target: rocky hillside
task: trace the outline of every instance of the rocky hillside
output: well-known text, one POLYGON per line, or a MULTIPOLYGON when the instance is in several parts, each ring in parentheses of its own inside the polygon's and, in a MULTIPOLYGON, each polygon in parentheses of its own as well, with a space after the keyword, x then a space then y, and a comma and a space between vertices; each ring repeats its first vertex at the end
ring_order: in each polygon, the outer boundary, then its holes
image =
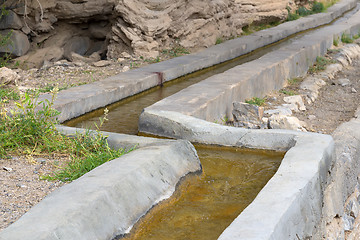
POLYGON ((227 38, 240 35, 246 26, 256 23, 265 23, 283 20, 287 17, 287 6, 293 8, 307 1, 279 0, 169 0, 11 0, 0 0, 8 11, 0 20, 0 35, 5 36, 11 31, 12 45, 0 47, 0 52, 10 52, 21 61, 26 61, 29 67, 40 67, 44 61, 56 61, 63 58, 71 60, 79 55, 88 56, 94 59, 107 58, 112 59, 132 55, 153 58, 158 56, 160 50, 180 46, 189 49, 195 49, 208 47, 214 44, 218 38, 227 38))

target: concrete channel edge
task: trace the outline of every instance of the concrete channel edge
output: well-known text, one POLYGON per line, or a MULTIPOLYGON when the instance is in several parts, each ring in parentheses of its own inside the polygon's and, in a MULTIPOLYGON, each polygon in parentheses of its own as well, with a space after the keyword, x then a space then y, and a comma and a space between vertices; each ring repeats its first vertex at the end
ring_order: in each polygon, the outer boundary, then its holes
MULTIPOLYGON (((298 32, 329 23, 333 20, 356 6, 357 0, 343 0, 328 9, 326 13, 317 14, 299 19, 298 20, 284 23, 272 28, 263 30, 251 35, 231 40, 218 45, 213 46, 201 52, 183 56, 129 71, 97 82, 64 90, 58 94, 54 106, 60 112, 59 121, 62 122, 81 115, 85 113, 110 104, 125 98, 162 84, 162 83, 196 71, 205 68, 209 67, 245 54, 257 49, 278 41, 298 32)), ((51 99, 50 93, 40 96, 39 100, 51 99)))
MULTIPOLYGON (((18 240, 22 239, 33 240, 72 240, 111 239, 118 235, 126 234, 136 222, 158 202, 171 196, 181 178, 192 172, 201 171, 201 165, 195 149, 190 142, 183 140, 164 140, 110 133, 104 133, 108 138, 109 146, 120 148, 138 146, 137 149, 119 158, 106 163, 100 166, 74 181, 51 193, 18 220, 0 233, 0 240, 18 240)), ((84 130, 65 127, 59 127, 62 132, 69 134, 84 130)))

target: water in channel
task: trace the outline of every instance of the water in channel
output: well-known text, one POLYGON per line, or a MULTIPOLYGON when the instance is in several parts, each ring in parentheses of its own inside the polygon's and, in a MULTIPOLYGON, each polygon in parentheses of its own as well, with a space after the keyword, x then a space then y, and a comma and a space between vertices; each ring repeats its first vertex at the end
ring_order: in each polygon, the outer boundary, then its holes
POLYGON ((236 148, 207 146, 196 146, 203 168, 203 174, 192 174, 184 178, 177 188, 173 196, 154 207, 136 224, 130 233, 123 238, 119 237, 115 239, 138 240, 142 239, 151 240, 208 240, 217 239, 227 226, 242 212, 244 208, 250 204, 259 192, 276 171, 285 153, 251 150, 245 150, 236 148))
MULTIPOLYGON (((287 40, 279 43, 270 45, 234 59, 200 71, 187 75, 166 83, 162 87, 158 86, 131 97, 125 99, 106 107, 109 111, 108 120, 101 126, 100 130, 105 131, 135 135, 138 131, 138 119, 143 109, 177 92, 203 80, 213 75, 221 73, 231 68, 256 59, 271 51, 279 48, 291 40, 287 40)), ((104 114, 104 108, 100 108, 87 114, 63 123, 64 125, 72 127, 86 128, 95 129, 95 123, 99 126, 99 118, 104 114)))

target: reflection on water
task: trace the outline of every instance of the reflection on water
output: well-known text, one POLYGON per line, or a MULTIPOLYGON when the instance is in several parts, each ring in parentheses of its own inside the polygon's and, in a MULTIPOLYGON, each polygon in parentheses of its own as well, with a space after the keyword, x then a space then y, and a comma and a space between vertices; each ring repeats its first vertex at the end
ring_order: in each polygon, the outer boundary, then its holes
POLYGON ((274 174, 279 166, 284 154, 282 153, 248 150, 242 150, 234 148, 213 147, 205 146, 198 146, 197 149, 203 168, 203 173, 200 175, 189 175, 182 181, 174 195, 169 199, 162 202, 156 206, 147 214, 141 220, 134 228, 130 234, 122 239, 171 240, 182 240, 186 239, 203 240, 217 239, 222 232, 242 211, 245 207, 251 203, 261 189, 274 174))

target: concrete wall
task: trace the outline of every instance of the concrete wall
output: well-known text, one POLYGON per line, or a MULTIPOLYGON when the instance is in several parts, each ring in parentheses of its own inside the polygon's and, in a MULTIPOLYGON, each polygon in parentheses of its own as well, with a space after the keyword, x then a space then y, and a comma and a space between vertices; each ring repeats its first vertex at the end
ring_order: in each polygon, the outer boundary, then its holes
MULTIPOLYGON (((109 139, 110 144, 117 148, 138 145, 138 149, 131 152, 119 158, 106 163, 89 172, 80 178, 64 186, 50 194, 17 221, 4 230, 0 232, 0 240, 56 240, 72 240, 111 239, 117 235, 126 233, 140 217, 146 213, 150 208, 161 200, 170 197, 176 185, 182 177, 191 172, 201 171, 201 165, 194 147, 188 141, 180 140, 163 140, 114 134, 110 134, 109 139)), ((70 128, 63 128, 62 130, 69 133, 75 132, 70 128)))
MULTIPOLYGON (((145 109, 142 115, 146 114, 148 110, 171 111, 174 109, 183 114, 193 116, 210 121, 215 121, 225 116, 232 121, 232 103, 235 101, 242 101, 254 97, 262 97, 274 90, 282 89, 287 83, 287 80, 295 77, 302 76, 306 73, 308 69, 315 61, 317 56, 322 55, 332 46, 334 39, 340 39, 343 33, 350 34, 358 34, 360 27, 360 11, 346 21, 329 26, 308 34, 277 50, 269 53, 258 59, 233 68, 221 74, 215 75, 205 80, 191 86, 171 96, 160 101, 145 109)), ((139 130, 148 133, 159 134, 151 130, 152 126, 144 123, 140 116, 139 130)))
MULTIPOLYGON (((229 60, 285 38, 300 31, 326 24, 356 6, 356 0, 344 0, 339 3, 329 8, 327 12, 310 16, 294 21, 285 23, 270 29, 263 30, 251 35, 231 40, 209 48, 201 52, 180 57, 123 73, 98 82, 93 83, 64 90, 59 93, 55 102, 54 107, 61 112, 59 118, 60 122, 79 116, 85 113, 110 104, 158 85, 162 82, 169 81, 192 72, 229 60), (164 79, 159 79, 161 74, 164 79)), ((39 98, 39 100, 52 99, 48 93, 39 98)))
POLYGON ((219 239, 223 240, 244 239, 250 240, 279 239, 304 239, 312 235, 314 230, 321 222, 324 189, 327 185, 328 172, 334 160, 334 142, 330 136, 324 135, 283 130, 253 130, 224 126, 212 123, 176 112, 162 111, 148 112, 144 117, 154 113, 157 124, 154 128, 163 130, 161 134, 171 137, 188 139, 193 142, 250 148, 281 150, 287 152, 277 172, 266 185, 251 204, 246 208, 222 234, 219 239))

